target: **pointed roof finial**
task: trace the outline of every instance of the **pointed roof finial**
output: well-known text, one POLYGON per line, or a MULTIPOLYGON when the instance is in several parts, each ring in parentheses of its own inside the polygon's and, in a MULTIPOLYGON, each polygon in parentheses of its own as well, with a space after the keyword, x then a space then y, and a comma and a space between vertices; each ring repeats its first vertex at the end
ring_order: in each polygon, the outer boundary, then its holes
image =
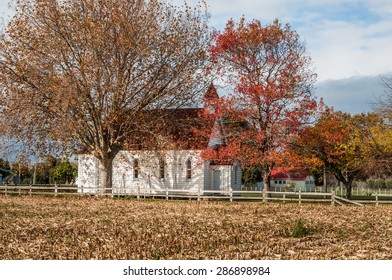
POLYGON ((204 99, 209 100, 215 99, 219 99, 219 95, 218 95, 216 87, 212 84, 214 83, 212 81, 211 83, 204 95, 204 99))

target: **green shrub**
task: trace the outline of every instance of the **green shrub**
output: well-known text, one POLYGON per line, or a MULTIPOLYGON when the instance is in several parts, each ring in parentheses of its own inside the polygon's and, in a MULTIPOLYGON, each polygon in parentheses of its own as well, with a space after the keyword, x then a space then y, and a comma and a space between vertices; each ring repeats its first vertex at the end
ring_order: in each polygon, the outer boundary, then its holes
POLYGON ((367 188, 374 189, 375 187, 375 180, 371 178, 367 179, 366 182, 367 188))
POLYGON ((377 189, 381 189, 385 188, 385 180, 380 178, 378 179, 376 179, 375 182, 375 188, 377 189))
POLYGON ((153 255, 153 259, 156 260, 160 260, 163 256, 163 254, 158 250, 159 251, 155 251, 153 255))
POLYGON ((291 236, 292 237, 296 238, 300 238, 308 235, 312 232, 311 231, 307 226, 306 228, 305 223, 303 219, 298 219, 296 223, 294 228, 293 229, 291 236))
POLYGON ((366 191, 364 194, 364 195, 369 197, 373 195, 373 192, 369 191, 366 191))
POLYGON ((392 178, 389 178, 385 180, 385 185, 387 189, 392 189, 392 178))

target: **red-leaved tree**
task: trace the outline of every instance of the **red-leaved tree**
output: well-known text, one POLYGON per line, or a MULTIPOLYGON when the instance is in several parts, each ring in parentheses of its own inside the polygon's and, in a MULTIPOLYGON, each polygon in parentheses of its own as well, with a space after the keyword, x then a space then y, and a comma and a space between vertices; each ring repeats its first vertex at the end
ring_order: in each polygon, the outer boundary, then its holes
POLYGON ((216 32, 213 36, 213 43, 210 47, 211 60, 216 72, 222 81, 231 89, 229 94, 222 98, 208 100, 205 118, 215 118, 215 134, 211 138, 223 139, 225 143, 217 141, 206 150, 203 154, 204 159, 215 160, 239 160, 243 167, 252 167, 257 169, 263 179, 265 190, 269 191, 271 170, 275 167, 284 166, 292 166, 295 160, 286 151, 286 147, 290 138, 294 136, 303 125, 309 122, 318 106, 312 91, 316 76, 313 71, 310 57, 306 52, 304 44, 297 33, 291 29, 290 25, 283 26, 276 20, 271 24, 264 26, 257 20, 248 23, 242 18, 237 24, 234 20, 229 20, 223 32, 216 32))

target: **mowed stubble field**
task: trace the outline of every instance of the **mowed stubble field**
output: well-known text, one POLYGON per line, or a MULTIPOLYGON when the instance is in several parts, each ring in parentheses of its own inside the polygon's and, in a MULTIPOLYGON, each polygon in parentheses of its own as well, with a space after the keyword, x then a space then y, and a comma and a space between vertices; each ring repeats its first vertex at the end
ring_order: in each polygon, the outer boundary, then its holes
POLYGON ((250 259, 392 259, 392 206, 341 207, 326 205, 308 205, 243 202, 234 203, 224 202, 115 200, 108 198, 63 198, 41 197, 10 197, 0 196, 0 259, 239 259, 243 260, 250 259))

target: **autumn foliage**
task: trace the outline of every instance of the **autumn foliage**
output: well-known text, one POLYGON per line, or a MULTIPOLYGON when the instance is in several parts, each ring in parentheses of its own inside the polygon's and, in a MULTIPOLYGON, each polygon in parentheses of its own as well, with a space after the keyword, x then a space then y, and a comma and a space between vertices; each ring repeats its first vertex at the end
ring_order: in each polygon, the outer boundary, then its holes
POLYGON ((391 131, 380 116, 376 114, 367 114, 351 115, 347 113, 336 112, 327 109, 320 117, 314 125, 304 128, 297 138, 293 139, 291 145, 303 159, 307 163, 314 167, 323 165, 326 169, 326 171, 332 173, 338 181, 343 183, 346 189, 346 194, 347 198, 351 199, 351 191, 354 180, 358 179, 362 179, 372 175, 381 176, 390 173, 390 169, 391 147, 388 143, 391 131))
POLYGON ((15 14, 0 37, 0 82, 3 102, 0 112, 3 123, 1 134, 8 137, 6 144, 17 144, 13 150, 29 156, 33 151, 36 155, 81 152, 94 154, 101 163, 100 189, 111 188, 112 161, 128 140, 139 133, 150 133, 149 138, 159 136, 152 132, 162 109, 188 106, 197 102, 197 97, 203 88, 204 75, 203 71, 207 57, 206 48, 209 37, 207 22, 208 14, 201 5, 176 7, 165 1, 155 0, 104 0, 56 1, 52 0, 32 1, 16 0, 14 4, 15 14))
POLYGON ((225 97, 207 101, 206 118, 215 118, 215 137, 225 139, 224 143, 210 147, 203 155, 205 159, 216 160, 239 160, 243 166, 256 166, 260 172, 267 190, 269 186, 269 177, 273 168, 277 166, 290 166, 294 160, 286 151, 288 140, 297 134, 302 125, 308 123, 318 106, 312 91, 315 75, 312 70, 310 59, 298 34, 288 25, 283 26, 277 21, 264 27, 257 19, 247 23, 243 17, 238 23, 233 20, 228 21, 224 32, 216 32, 213 36, 213 43, 210 47, 210 53, 214 71, 230 93, 225 97))

